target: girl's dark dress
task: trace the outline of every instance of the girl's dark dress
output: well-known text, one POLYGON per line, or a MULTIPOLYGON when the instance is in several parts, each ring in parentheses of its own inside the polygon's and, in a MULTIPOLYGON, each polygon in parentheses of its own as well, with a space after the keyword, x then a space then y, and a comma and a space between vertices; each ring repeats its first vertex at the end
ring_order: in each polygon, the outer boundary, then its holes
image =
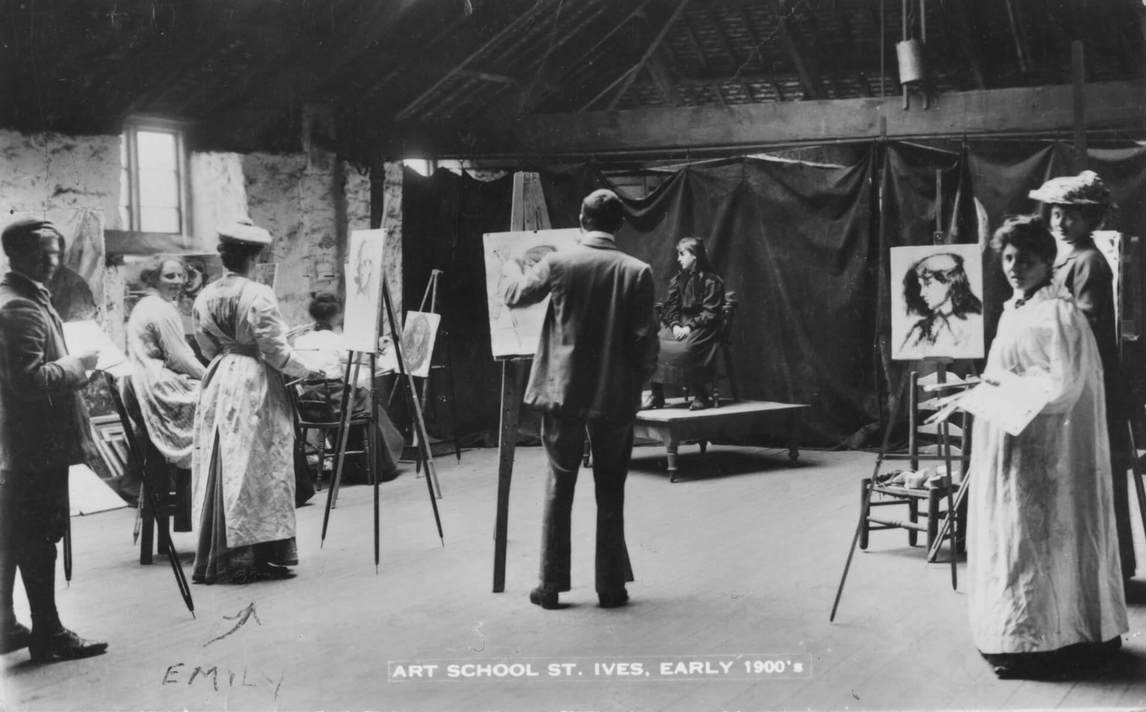
POLYGON ((724 298, 724 281, 712 272, 681 271, 671 279, 668 295, 661 312, 662 328, 660 333, 661 347, 657 370, 652 380, 657 383, 685 384, 700 392, 706 392, 706 386, 714 374, 724 298), (683 340, 677 341, 672 334, 672 326, 690 327, 691 331, 683 340))

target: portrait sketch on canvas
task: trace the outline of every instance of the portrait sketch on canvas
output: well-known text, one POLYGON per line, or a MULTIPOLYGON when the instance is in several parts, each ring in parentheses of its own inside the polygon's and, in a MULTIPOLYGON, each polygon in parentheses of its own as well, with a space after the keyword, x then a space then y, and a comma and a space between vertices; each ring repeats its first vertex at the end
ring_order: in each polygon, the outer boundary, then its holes
POLYGON ((403 330, 402 349, 407 368, 410 374, 416 377, 426 378, 429 374, 436 337, 441 315, 435 313, 411 311, 407 312, 403 330))
POLYGON ((495 358, 518 356, 533 356, 540 338, 541 328, 549 303, 548 297, 538 303, 522 307, 506 307, 503 296, 507 283, 518 278, 551 252, 577 246, 581 230, 574 228, 550 230, 487 233, 484 237, 487 301, 489 309, 491 348, 495 358))
POLYGON ((382 282, 384 259, 385 230, 356 230, 351 233, 348 248, 349 259, 346 265, 346 294, 343 329, 344 340, 348 349, 365 352, 376 351, 378 347, 379 328, 382 303, 382 282))
POLYGON ((933 358, 970 359, 984 357, 982 292, 983 284, 980 248, 976 245, 936 245, 892 248, 890 261, 891 281, 891 296, 892 358, 902 360, 933 358))

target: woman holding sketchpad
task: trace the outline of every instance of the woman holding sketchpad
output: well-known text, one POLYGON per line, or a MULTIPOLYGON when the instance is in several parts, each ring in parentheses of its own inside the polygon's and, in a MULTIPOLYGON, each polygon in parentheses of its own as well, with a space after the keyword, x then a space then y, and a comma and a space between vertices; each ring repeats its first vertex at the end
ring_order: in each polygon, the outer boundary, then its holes
POLYGON ((1003 312, 983 376, 987 383, 956 397, 976 415, 969 472, 968 599, 973 641, 1000 678, 1053 678, 1079 674, 1120 647, 1122 634, 1128 631, 1114 520, 1102 369, 1096 341, 1084 315, 1069 294, 1052 285, 1056 242, 1040 217, 1011 218, 996 232, 992 246, 999 252, 1004 272, 1014 291, 1003 312), (971 403, 991 398, 1012 408, 1018 399, 1032 404, 1027 424, 997 417, 990 408, 975 408, 971 403))

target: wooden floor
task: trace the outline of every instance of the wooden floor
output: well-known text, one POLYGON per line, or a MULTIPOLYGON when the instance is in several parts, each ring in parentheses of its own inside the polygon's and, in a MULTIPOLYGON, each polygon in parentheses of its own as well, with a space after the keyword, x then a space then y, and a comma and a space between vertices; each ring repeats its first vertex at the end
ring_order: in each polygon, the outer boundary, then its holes
MULTIPOLYGON (((60 587, 59 604, 64 621, 84 635, 110 640, 108 654, 84 661, 33 667, 22 650, 2 659, 1 710, 529 710, 632 710, 899 709, 1140 708, 1146 705, 1146 607, 1134 606, 1122 656, 1098 679, 1063 684, 996 680, 970 643, 964 590, 952 591, 947 565, 925 565, 923 549, 909 549, 903 532, 875 533, 870 551, 857 554, 835 624, 828 616, 857 515, 860 479, 870 473, 872 454, 805 450, 794 467, 783 450, 713 447, 703 459, 692 445, 681 447, 681 482, 665 483, 663 447, 638 447, 628 489, 628 535, 637 581, 630 585, 631 606, 609 610, 597 608, 592 583, 593 497, 585 472, 574 509, 574 590, 561 596, 565 609, 546 612, 526 600, 537 570, 544 456, 540 448, 518 448, 511 504, 506 592, 491 594, 497 451, 477 450, 438 459, 445 547, 435 532, 424 480, 409 469, 382 488, 382 569, 375 574, 371 540, 372 489, 362 486, 344 488, 324 549, 319 547, 321 505, 298 510, 299 576, 293 580, 237 586, 193 586, 197 618, 184 609, 165 558, 141 568, 130 538, 133 513, 125 509, 73 519, 76 570, 70 587, 60 587), (433 678, 397 680, 398 662, 407 675, 436 664, 433 678)), ((175 544, 190 555, 193 535, 179 534, 175 544)))

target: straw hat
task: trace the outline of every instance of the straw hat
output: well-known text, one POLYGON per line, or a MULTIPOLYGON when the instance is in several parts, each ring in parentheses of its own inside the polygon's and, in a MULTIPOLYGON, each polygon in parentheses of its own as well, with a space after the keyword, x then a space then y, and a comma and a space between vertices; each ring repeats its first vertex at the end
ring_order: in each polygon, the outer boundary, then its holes
POLYGON ((272 241, 270 233, 266 230, 253 224, 251 220, 245 218, 217 229, 219 242, 226 242, 264 246, 269 245, 272 241))
POLYGON ((1050 205, 1097 205, 1113 207, 1110 196, 1110 190, 1095 172, 1087 170, 1075 176, 1065 176, 1052 179, 1046 182, 1038 189, 1029 192, 1029 197, 1050 205))

